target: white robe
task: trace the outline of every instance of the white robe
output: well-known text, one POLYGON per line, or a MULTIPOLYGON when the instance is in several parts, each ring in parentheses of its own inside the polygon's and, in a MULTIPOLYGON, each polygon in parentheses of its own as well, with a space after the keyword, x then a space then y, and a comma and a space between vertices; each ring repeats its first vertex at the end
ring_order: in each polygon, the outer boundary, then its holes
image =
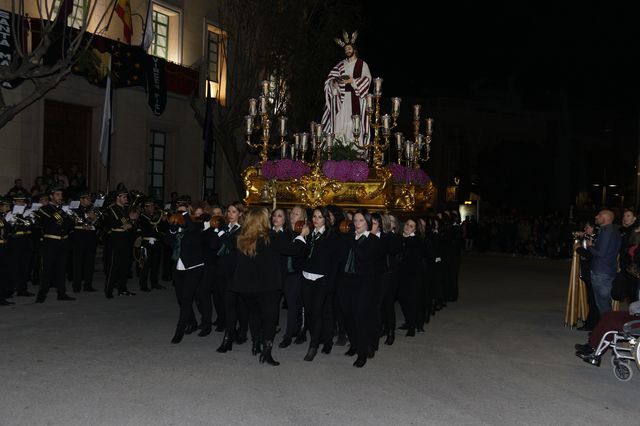
MULTIPOLYGON (((344 76, 349 76, 353 78, 353 73, 357 60, 350 61, 346 59, 339 62, 331 71, 324 85, 325 97, 325 108, 322 121, 323 129, 329 133, 333 132, 337 138, 353 142, 353 128, 351 116, 353 115, 351 103, 352 92, 346 90, 346 85, 337 78, 344 76)), ((370 135, 370 128, 366 113, 366 96, 369 92, 371 80, 371 74, 367 63, 363 61, 361 77, 353 79, 354 94, 359 98, 361 121, 360 143, 367 143, 370 135)))

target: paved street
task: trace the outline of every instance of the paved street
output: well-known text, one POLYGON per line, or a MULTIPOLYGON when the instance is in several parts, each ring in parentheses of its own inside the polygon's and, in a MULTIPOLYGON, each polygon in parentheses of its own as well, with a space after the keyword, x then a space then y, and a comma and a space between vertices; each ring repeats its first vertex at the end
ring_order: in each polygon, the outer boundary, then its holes
POLYGON ((379 354, 362 369, 356 369, 338 346, 331 355, 319 354, 312 363, 302 361, 307 345, 275 350, 275 358, 282 363, 278 368, 261 365, 250 353, 250 344, 245 344, 224 355, 214 352, 223 336, 217 332, 203 339, 191 334, 179 345, 169 344, 178 314, 172 289, 107 301, 102 293, 80 294, 77 302, 58 302, 53 291, 44 305, 35 305, 32 300, 17 299, 18 305, 0 311, 0 425, 437 425, 594 424, 635 425, 639 423, 640 371, 626 384, 614 379, 607 356, 599 369, 586 364, 574 356, 573 343, 586 341, 586 334, 562 327, 569 262, 474 254, 465 257, 461 275, 461 300, 437 314, 424 333, 410 339, 400 334, 392 348, 382 345, 379 354))

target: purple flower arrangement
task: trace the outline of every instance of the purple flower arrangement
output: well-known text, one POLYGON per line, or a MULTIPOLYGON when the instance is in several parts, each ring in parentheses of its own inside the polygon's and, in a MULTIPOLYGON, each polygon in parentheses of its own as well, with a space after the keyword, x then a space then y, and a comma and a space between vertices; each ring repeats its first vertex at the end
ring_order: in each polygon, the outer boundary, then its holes
POLYGON ((421 169, 417 169, 410 167, 403 166, 395 163, 387 165, 388 170, 392 173, 393 181, 396 183, 411 183, 415 184, 419 186, 424 186, 428 184, 430 180, 430 178, 425 171, 421 169))
POLYGON ((262 165, 261 172, 263 177, 267 179, 278 179, 280 180, 297 179, 310 172, 310 168, 305 162, 288 159, 282 159, 280 160, 267 161, 262 165))
POLYGON ((324 175, 331 179, 334 179, 340 182, 365 182, 370 171, 366 162, 357 160, 353 161, 347 160, 328 160, 323 163, 322 168, 324 175))

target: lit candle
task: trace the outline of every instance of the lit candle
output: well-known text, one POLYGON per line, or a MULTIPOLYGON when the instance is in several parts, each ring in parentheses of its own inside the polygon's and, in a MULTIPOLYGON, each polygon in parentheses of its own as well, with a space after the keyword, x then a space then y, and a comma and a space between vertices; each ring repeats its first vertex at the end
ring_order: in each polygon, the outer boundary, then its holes
POLYGON ((305 132, 301 134, 301 141, 302 151, 305 152, 306 152, 308 146, 308 142, 309 134, 305 132))
POLYGON ((351 116, 352 120, 353 133, 356 135, 360 135, 361 129, 361 120, 360 115, 356 114, 351 116))
POLYGON ((253 98, 250 98, 249 101, 249 113, 251 116, 255 116, 257 113, 257 99, 253 98))
POLYGON ((281 116, 280 118, 279 116, 279 125, 280 135, 283 137, 287 135, 287 124, 288 118, 286 117, 281 116))
POLYGON ((267 97, 269 93, 269 81, 267 80, 263 80, 261 84, 262 88, 262 92, 263 96, 267 97))
POLYGON ((402 148, 403 138, 403 134, 400 132, 396 132, 395 135, 396 144, 396 148, 397 150, 401 150, 402 148))
POLYGON ((382 94, 381 86, 382 86, 383 79, 379 77, 374 79, 374 95, 377 96, 381 96, 382 94))
POLYGON ((433 131, 433 122, 434 122, 433 118, 427 118, 426 121, 426 125, 427 135, 432 135, 433 131))
POLYGON ((421 105, 415 105, 413 106, 414 116, 414 121, 419 121, 420 119, 420 115, 421 105))
POLYGON ((267 113, 267 99, 265 96, 261 96, 259 97, 260 105, 260 113, 263 114, 267 113))
POLYGON ((251 115, 247 115, 246 117, 245 115, 245 131, 246 135, 251 135, 253 132, 253 118, 251 115))
POLYGON ((293 145, 297 151, 301 149, 301 140, 300 133, 296 133, 293 135, 294 141, 293 145))
POLYGON ((398 97, 394 97, 391 99, 392 103, 392 114, 395 118, 396 117, 399 115, 401 100, 402 99, 398 97))
POLYGON ((385 114, 381 117, 382 123, 382 125, 384 130, 389 130, 391 123, 391 116, 387 114, 385 114))
POLYGON ((321 123, 316 123, 315 130, 315 136, 320 140, 322 136, 323 131, 323 127, 321 123))
POLYGON ((416 137, 416 142, 418 150, 419 150, 422 148, 423 140, 424 136, 422 134, 418 134, 416 137))
POLYGON ((312 135, 316 134, 315 133, 316 122, 315 121, 311 121, 310 124, 310 132, 308 132, 312 135))
POLYGON ((271 119, 267 119, 264 121, 263 132, 264 137, 268 139, 270 136, 271 119))
POLYGON ((295 145, 293 144, 292 143, 290 147, 291 159, 295 160, 296 158, 296 151, 297 149, 295 145))
POLYGON ((373 113, 374 107, 374 95, 372 94, 367 94, 366 97, 366 111, 370 113, 373 113))
POLYGON ((281 158, 283 159, 287 158, 288 146, 287 142, 283 142, 282 144, 281 151, 281 158))
POLYGON ((406 140, 405 143, 405 158, 406 160, 410 160, 411 158, 411 147, 412 145, 410 140, 406 140))
POLYGON ((332 133, 326 135, 326 145, 329 150, 331 150, 333 146, 334 138, 335 135, 332 133))

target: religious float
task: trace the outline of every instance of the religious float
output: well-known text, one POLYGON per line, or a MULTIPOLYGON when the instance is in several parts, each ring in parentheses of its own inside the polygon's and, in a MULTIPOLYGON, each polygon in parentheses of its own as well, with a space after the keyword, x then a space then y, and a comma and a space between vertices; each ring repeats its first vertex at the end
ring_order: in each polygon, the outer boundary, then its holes
POLYGON ((435 203, 437 191, 426 172, 419 165, 429 160, 433 130, 433 118, 421 119, 421 105, 413 105, 413 138, 406 138, 399 132, 392 134, 400 114, 401 98, 391 98, 391 114, 381 114, 382 78, 374 78, 373 83, 373 93, 366 95, 365 117, 358 114, 351 115, 353 141, 349 143, 356 148, 359 158, 354 160, 332 158, 332 154, 345 148, 346 144, 337 139, 335 134, 325 131, 321 123, 312 122, 309 131, 294 133, 290 139, 286 116, 272 117, 269 112, 269 81, 262 81, 260 97, 249 99, 249 113, 245 118, 246 143, 250 149, 259 150, 260 160, 256 165, 246 168, 242 175, 245 192, 244 202, 249 206, 276 205, 287 208, 299 204, 309 207, 332 204, 348 209, 363 207, 372 210, 381 210, 402 213, 426 211, 435 203), (396 156, 395 162, 385 161, 390 158, 394 147, 396 156), (364 127, 370 129, 371 135, 361 133, 364 127), (269 159, 270 152, 274 152, 279 159, 269 159), (277 133, 272 130, 273 121, 277 122, 277 133), (425 134, 420 133, 422 121, 425 125, 425 134), (363 120, 368 120, 365 127, 363 120))

